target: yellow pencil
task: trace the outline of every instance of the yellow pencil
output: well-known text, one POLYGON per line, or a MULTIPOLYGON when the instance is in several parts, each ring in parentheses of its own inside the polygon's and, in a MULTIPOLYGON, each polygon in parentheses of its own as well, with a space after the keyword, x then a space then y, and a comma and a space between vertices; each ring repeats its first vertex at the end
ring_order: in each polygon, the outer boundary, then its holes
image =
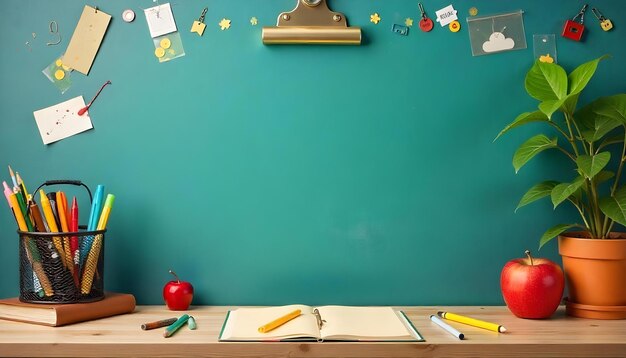
POLYGON ((22 231, 28 231, 28 229, 22 212, 21 211, 18 201, 17 196, 19 194, 13 193, 12 193, 9 198, 15 217, 17 221, 19 230, 22 231))
POLYGON ((437 314, 440 317, 449 320, 465 324, 480 328, 502 333, 506 332, 506 328, 503 326, 497 324, 484 321, 452 313, 439 311, 437 314))
MULTIPOLYGON (((69 232, 69 224, 67 218, 67 203, 65 198, 65 194, 61 191, 59 191, 56 196, 57 200, 56 203, 57 207, 57 211, 59 218, 62 232, 69 232)), ((64 258, 65 262, 65 266, 69 268, 73 275, 74 267, 70 246, 70 240, 68 236, 63 236, 64 258)))
POLYGON ((270 322, 258 328, 259 333, 266 333, 280 326, 297 317, 301 314, 301 309, 297 309, 293 311, 270 322))
MULTIPOLYGON (((83 272, 81 287, 81 292, 84 294, 90 294, 92 284, 102 245, 102 234, 98 234, 95 238, 87 257, 85 268, 83 272)), ((108 194, 98 223, 97 230, 105 230, 111 210, 115 199, 115 195, 108 194)))
MULTIPOLYGON (((41 204, 47 224, 50 231, 54 233, 58 232, 58 228, 56 224, 55 218, 52 210, 50 202, 42 188, 40 190, 40 198, 41 204)), ((60 237, 56 236, 52 238, 54 245, 60 257, 64 267, 67 268, 67 264, 66 261, 62 242, 60 237)))

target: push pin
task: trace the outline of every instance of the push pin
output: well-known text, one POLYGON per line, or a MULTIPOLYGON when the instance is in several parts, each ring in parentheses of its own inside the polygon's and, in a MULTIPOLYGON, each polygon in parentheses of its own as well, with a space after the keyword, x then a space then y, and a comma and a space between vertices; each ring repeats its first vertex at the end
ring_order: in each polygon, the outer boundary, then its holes
POLYGON ((205 7, 202 12, 201 15, 198 20, 194 21, 191 30, 191 32, 195 32, 200 36, 202 36, 204 31, 206 27, 206 25, 204 22, 205 16, 208 10, 209 9, 205 7))

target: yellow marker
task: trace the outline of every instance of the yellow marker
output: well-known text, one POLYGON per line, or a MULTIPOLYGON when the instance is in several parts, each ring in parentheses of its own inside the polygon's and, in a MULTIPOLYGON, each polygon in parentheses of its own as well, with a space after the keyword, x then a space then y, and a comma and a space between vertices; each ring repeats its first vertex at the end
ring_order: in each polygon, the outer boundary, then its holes
MULTIPOLYGON (((97 234, 87 257, 85 268, 83 272, 81 287, 81 292, 84 294, 89 294, 91 289, 92 284, 102 245, 102 234, 97 234)), ((97 230, 104 230, 107 224, 111 209, 115 199, 114 195, 108 193, 104 206, 97 226, 97 230)))
POLYGON ((97 226, 97 230, 104 230, 106 227, 110 213, 111 210, 115 199, 115 196, 111 194, 108 194, 97 226))
POLYGON ((437 314, 440 317, 449 320, 465 324, 480 328, 502 333, 506 332, 506 328, 500 325, 468 317, 446 312, 439 311, 437 314))
POLYGON ((155 56, 159 58, 163 57, 165 54, 165 49, 161 47, 159 47, 155 49, 155 56))
MULTIPOLYGON (((58 232, 58 228, 56 224, 55 218, 52 210, 50 202, 42 188, 40 190, 40 198, 41 204, 47 224, 50 231, 54 233, 58 232)), ((67 268, 66 260, 64 256, 64 251, 63 246, 61 240, 58 236, 53 237, 53 242, 56 249, 60 256, 63 266, 67 268)))
POLYGON ((297 317, 301 315, 301 310, 297 309, 262 326, 257 329, 261 333, 266 333, 280 326, 297 317))
POLYGON ((171 41, 167 38, 163 38, 160 42, 160 47, 165 48, 163 49, 168 49, 171 45, 171 41))
POLYGON ((63 65, 63 64, 61 60, 62 59, 58 59, 55 61, 55 65, 58 67, 64 66, 63 65))

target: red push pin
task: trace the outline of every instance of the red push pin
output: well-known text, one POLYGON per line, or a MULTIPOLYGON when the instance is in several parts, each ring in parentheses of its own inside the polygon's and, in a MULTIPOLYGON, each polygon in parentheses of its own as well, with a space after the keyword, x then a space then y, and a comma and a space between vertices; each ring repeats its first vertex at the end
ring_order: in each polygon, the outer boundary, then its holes
POLYGON ((88 111, 89 108, 95 100, 106 85, 111 84, 111 82, 109 79, 100 89, 91 101, 83 108, 78 111, 78 115, 81 116, 88 111))

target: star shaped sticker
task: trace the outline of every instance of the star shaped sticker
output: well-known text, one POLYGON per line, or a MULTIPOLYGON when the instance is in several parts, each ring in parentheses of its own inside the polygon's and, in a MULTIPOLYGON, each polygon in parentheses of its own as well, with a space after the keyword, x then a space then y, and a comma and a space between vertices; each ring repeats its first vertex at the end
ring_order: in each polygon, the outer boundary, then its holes
POLYGON ((373 13, 375 14, 370 15, 370 22, 375 23, 373 24, 378 24, 381 20, 381 18, 378 13, 373 13))
POLYGON ((250 20, 250 22, 252 26, 256 26, 258 23, 258 19, 256 17, 252 17, 250 20))
POLYGON ((406 26, 411 27, 413 26, 413 19, 409 18, 406 18, 405 23, 406 26))
POLYGON ((230 28, 231 24, 231 20, 224 18, 218 24, 221 28, 221 30, 226 30, 230 28))

